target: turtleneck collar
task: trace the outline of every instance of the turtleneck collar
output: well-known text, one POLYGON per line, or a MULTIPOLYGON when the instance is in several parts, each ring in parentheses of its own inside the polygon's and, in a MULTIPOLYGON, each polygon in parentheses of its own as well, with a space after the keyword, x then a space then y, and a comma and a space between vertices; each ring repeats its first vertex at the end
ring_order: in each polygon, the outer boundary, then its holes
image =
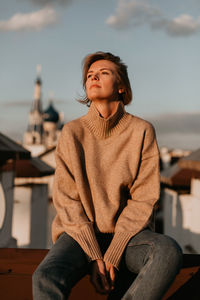
POLYGON ((124 105, 120 100, 116 111, 113 115, 106 119, 100 116, 100 114, 96 107, 94 103, 91 103, 91 105, 88 112, 84 119, 86 123, 86 124, 93 133, 97 136, 103 139, 111 136, 119 131, 124 127, 126 122, 129 115, 126 111, 125 112, 124 105))

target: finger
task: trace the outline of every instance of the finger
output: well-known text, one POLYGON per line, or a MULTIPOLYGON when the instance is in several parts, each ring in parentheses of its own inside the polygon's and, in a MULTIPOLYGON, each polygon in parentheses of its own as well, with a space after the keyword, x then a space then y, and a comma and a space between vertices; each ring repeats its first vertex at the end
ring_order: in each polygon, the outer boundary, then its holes
POLYGON ((115 280, 115 271, 114 267, 111 267, 110 272, 110 278, 113 283, 115 280))
POLYGON ((103 288, 107 291, 111 290, 110 289, 110 287, 108 281, 106 277, 106 275, 100 274, 100 276, 103 288))
POLYGON ((109 290, 106 288, 105 283, 104 284, 101 277, 99 277, 97 281, 96 288, 97 286, 97 291, 102 294, 104 294, 108 293, 109 290))
POLYGON ((99 275, 97 274, 91 278, 91 281, 95 288, 96 292, 100 293, 101 294, 105 294, 106 292, 101 282, 101 279, 99 275))
POLYGON ((99 274, 101 274, 105 276, 106 274, 106 267, 104 263, 102 262, 103 263, 98 265, 99 270, 99 274))
POLYGON ((98 280, 98 284, 100 285, 101 291, 103 288, 104 292, 108 293, 110 290, 110 285, 107 279, 107 273, 105 264, 102 260, 97 260, 96 262, 97 268, 98 280))
POLYGON ((109 293, 98 285, 94 285, 96 292, 100 294, 106 294, 109 293))
POLYGON ((113 266, 110 270, 110 278, 112 289, 114 287, 115 279, 115 271, 113 266))
POLYGON ((102 285, 107 292, 110 288, 110 287, 109 283, 107 279, 108 275, 107 273, 108 273, 106 269, 106 265, 104 263, 104 262, 100 265, 99 266, 99 275, 101 278, 102 285))
POLYGON ((105 267, 107 272, 111 271, 110 270, 110 266, 111 267, 110 263, 106 262, 105 263, 105 267))

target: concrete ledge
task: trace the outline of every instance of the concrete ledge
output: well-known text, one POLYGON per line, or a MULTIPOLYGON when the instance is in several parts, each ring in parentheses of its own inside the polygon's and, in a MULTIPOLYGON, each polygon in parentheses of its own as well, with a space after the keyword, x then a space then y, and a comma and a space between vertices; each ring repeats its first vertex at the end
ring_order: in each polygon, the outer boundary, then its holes
MULTIPOLYGON (((11 300, 15 299, 26 300, 32 300, 32 275, 37 266, 47 253, 49 250, 39 249, 26 249, 0 248, 0 299, 11 300)), ((182 271, 177 276, 174 282, 163 299, 178 300, 188 299, 192 300, 200 299, 200 290, 199 286, 200 274, 200 255, 184 254, 184 261, 182 271)), ((106 300, 106 296, 97 294, 89 281, 89 276, 85 276, 75 287, 72 291, 69 300, 106 300)))

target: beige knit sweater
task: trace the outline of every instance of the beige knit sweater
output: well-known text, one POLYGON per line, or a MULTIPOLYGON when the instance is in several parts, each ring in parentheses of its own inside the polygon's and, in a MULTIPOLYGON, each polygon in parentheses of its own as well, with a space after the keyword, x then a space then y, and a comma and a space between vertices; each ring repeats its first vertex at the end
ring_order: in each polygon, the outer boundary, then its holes
POLYGON ((92 102, 87 115, 66 124, 63 129, 56 149, 56 161, 57 165, 55 174, 53 198, 57 213, 52 225, 53 243, 62 232, 66 232, 76 240, 91 260, 102 259, 111 263, 118 268, 122 254, 130 238, 147 226, 151 226, 154 206, 159 197, 160 180, 159 175, 159 154, 153 127, 150 123, 128 113, 124 109, 123 103, 119 102, 118 108, 115 114, 107 119, 102 118, 92 102), (113 238, 104 256, 104 258, 96 238, 97 232, 106 233, 113 233, 113 238))

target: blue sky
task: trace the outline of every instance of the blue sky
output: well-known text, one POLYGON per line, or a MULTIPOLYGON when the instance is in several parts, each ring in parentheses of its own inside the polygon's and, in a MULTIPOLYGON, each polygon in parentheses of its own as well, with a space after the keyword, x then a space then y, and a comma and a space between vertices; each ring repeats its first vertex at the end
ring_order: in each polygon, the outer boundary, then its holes
MULTIPOLYGON (((112 52, 120 56, 127 65, 134 96, 133 103, 127 108, 129 112, 151 120, 156 123, 159 136, 168 134, 167 144, 178 146, 170 140, 169 133, 175 129, 165 124, 169 131, 164 130, 162 124, 163 120, 167 120, 176 126, 171 120, 178 120, 182 127, 187 123, 187 135, 191 136, 197 123, 193 121, 200 112, 199 106, 200 56, 200 0, 100 0, 60 0, 56 1, 44 0, 7 0, 0 4, 0 126, 1 131, 19 139, 27 125, 27 116, 33 97, 34 82, 36 75, 36 64, 42 64, 43 96, 43 107, 47 106, 50 93, 53 93, 57 109, 64 112, 66 121, 78 117, 88 110, 74 100, 83 93, 81 85, 81 61, 86 54, 99 50, 112 52), (184 122, 190 114, 190 122, 184 122)), ((182 139, 180 146, 184 147, 184 139, 185 130, 181 131, 181 126, 178 126, 182 139)), ((196 141, 198 132, 194 131, 196 135, 192 140, 196 141)), ((188 143, 188 138, 185 149, 188 143)))

